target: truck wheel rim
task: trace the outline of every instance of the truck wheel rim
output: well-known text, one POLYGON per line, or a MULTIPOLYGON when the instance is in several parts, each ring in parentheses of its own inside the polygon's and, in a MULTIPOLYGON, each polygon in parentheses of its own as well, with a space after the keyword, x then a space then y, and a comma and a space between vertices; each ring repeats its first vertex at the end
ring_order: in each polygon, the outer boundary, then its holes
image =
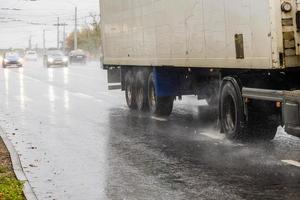
POLYGON ((130 105, 132 102, 132 86, 131 88, 130 84, 127 84, 126 86, 127 100, 130 105))
POLYGON ((142 109, 143 104, 143 100, 144 92, 141 86, 139 88, 138 86, 136 98, 138 100, 136 102, 139 109, 142 109))
POLYGON ((154 110, 156 106, 156 97, 155 90, 152 84, 152 87, 150 89, 150 94, 149 103, 152 110, 154 110))
POLYGON ((236 122, 236 108, 233 100, 231 96, 228 96, 226 99, 225 104, 224 121, 225 127, 228 132, 230 132, 234 131, 236 122))

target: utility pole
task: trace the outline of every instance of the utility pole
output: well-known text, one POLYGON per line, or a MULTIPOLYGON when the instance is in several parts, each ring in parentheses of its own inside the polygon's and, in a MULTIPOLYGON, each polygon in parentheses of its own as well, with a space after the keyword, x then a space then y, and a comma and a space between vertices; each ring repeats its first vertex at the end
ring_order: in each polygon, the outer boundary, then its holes
POLYGON ((74 50, 78 49, 77 48, 77 5, 75 8, 75 23, 74 38, 74 50))
POLYGON ((63 28, 63 52, 65 52, 65 26, 67 25, 64 25, 63 28))
POLYGON ((57 24, 54 24, 54 26, 57 26, 57 47, 59 50, 59 44, 60 40, 59 42, 60 38, 59 36, 60 34, 60 28, 59 30, 60 26, 60 19, 58 16, 57 20, 57 24))
POLYGON ((45 34, 45 28, 43 31, 43 53, 47 52, 46 51, 46 47, 45 34))
POLYGON ((60 24, 59 17, 57 19, 57 47, 59 50, 59 36, 60 32, 59 34, 59 28, 60 24))
POLYGON ((60 26, 63 26, 63 40, 62 45, 64 49, 65 47, 65 26, 67 26, 67 24, 65 23, 60 23, 59 17, 58 16, 57 22, 58 23, 53 25, 56 26, 57 26, 57 47, 59 50, 60 44, 59 46, 60 42, 60 26))
POLYGON ((65 48, 66 44, 65 46, 66 43, 65 42, 66 38, 65 27, 69 24, 63 23, 59 25, 62 26, 63 26, 63 41, 62 42, 63 50, 65 53, 65 48))
POLYGON ((30 51, 31 50, 32 44, 32 36, 30 34, 29 39, 28 47, 30 51))
POLYGON ((102 15, 101 10, 101 0, 99 0, 99 17, 101 22, 101 13, 102 15))

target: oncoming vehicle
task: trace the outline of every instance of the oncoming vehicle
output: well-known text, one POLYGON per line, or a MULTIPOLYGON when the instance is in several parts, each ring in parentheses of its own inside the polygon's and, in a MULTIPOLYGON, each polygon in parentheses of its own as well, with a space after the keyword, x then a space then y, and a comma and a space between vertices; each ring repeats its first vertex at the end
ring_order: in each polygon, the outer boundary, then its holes
POLYGON ((37 61, 38 60, 38 56, 36 52, 37 51, 28 51, 25 53, 25 57, 24 57, 26 61, 37 61))
POLYGON ((69 62, 68 57, 64 55, 64 53, 60 50, 48 50, 45 56, 44 57, 44 64, 46 67, 57 66, 63 66, 68 67, 69 62))
POLYGON ((9 52, 5 53, 3 57, 2 64, 3 68, 5 68, 9 66, 15 66, 22 67, 23 65, 23 60, 17 52, 9 52))
POLYGON ((76 49, 78 50, 74 50, 69 53, 69 60, 70 64, 75 63, 77 63, 86 64, 87 60, 87 57, 84 51, 80 49, 76 49))

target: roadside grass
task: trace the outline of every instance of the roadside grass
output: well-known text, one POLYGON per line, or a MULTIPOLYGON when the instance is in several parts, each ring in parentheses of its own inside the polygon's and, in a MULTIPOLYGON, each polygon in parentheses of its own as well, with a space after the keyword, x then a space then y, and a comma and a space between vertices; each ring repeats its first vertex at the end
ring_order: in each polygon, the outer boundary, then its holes
POLYGON ((23 194, 23 183, 16 179, 15 175, 12 169, 9 154, 0 137, 0 188, 0 200, 25 200, 25 198, 23 194))
POLYGON ((6 167, 2 166, 0 166, 0 200, 23 200, 25 199, 23 195, 23 183, 16 179, 12 173, 6 167))

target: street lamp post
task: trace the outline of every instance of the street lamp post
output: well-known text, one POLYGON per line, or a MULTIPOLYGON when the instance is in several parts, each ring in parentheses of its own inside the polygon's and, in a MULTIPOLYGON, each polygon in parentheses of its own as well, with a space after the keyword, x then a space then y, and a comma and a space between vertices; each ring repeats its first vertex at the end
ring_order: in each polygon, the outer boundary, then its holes
POLYGON ((78 49, 77 48, 78 43, 77 38, 77 5, 75 8, 75 22, 74 37, 74 50, 78 49))

